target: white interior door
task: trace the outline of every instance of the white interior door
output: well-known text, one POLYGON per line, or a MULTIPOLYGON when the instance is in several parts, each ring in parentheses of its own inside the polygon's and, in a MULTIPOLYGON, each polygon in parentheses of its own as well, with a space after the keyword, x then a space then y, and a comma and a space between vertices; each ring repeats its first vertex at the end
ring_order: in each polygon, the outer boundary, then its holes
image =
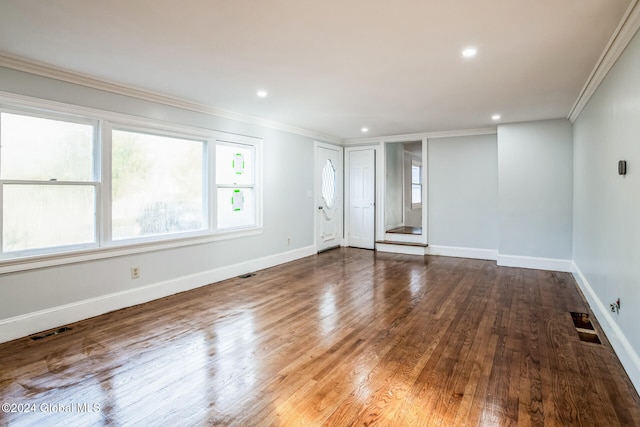
POLYGON ((375 152, 374 149, 350 151, 348 154, 349 188, 349 238, 348 242, 349 246, 370 249, 374 249, 375 241, 375 152))
POLYGON ((340 246, 342 241, 343 209, 342 201, 343 181, 342 148, 326 144, 316 143, 316 173, 317 229, 316 246, 317 252, 340 246))

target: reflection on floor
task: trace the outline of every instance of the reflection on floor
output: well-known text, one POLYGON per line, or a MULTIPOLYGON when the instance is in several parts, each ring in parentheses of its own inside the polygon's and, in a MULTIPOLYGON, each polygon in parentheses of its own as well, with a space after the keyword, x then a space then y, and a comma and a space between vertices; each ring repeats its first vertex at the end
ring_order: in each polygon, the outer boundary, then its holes
POLYGON ((402 234, 421 235, 422 233, 422 227, 403 226, 385 231, 388 233, 398 234, 402 234))
POLYGON ((0 404, 0 426, 258 426, 555 426, 640 426, 640 399, 595 318, 588 318, 603 344, 580 341, 572 313, 591 314, 570 273, 501 267, 490 261, 432 256, 401 255, 348 248, 341 248, 257 272, 254 277, 232 279, 69 325, 68 330, 33 340, 28 337, 0 345, 0 404))

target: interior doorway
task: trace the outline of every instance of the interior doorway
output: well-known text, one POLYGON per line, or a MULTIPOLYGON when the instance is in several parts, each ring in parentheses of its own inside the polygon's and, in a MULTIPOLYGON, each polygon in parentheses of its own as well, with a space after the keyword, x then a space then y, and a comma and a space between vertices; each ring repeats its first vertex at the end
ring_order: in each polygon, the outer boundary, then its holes
POLYGON ((376 190, 375 181, 375 148, 363 148, 351 150, 347 149, 346 159, 347 165, 346 169, 348 190, 347 195, 348 199, 346 213, 348 228, 347 242, 348 246, 374 250, 375 244, 375 195, 376 190))
POLYGON ((385 154, 384 163, 385 168, 384 185, 384 240, 390 242, 413 243, 426 244, 426 205, 425 201, 426 193, 425 183, 426 172, 424 166, 424 153, 426 140, 416 140, 414 141, 384 142, 384 149, 385 154))

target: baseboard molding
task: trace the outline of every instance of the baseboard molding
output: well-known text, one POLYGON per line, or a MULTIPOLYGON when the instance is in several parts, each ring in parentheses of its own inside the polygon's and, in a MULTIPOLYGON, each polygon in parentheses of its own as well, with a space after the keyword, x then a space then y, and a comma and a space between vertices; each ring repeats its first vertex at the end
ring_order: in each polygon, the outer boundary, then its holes
POLYGON ((124 308, 129 307, 200 287, 251 272, 275 266, 316 254, 315 246, 308 246, 303 248, 243 262, 141 287, 102 296, 0 320, 0 343, 9 341, 36 333, 124 308))
POLYGON ((497 265, 499 266, 514 267, 532 269, 552 271, 567 272, 572 273, 574 270, 573 260, 554 259, 508 255, 497 254, 497 265))
POLYGON ((427 254, 431 255, 453 257, 487 260, 497 261, 498 254, 497 250, 471 248, 459 247, 437 246, 430 245, 427 249, 427 254))
POLYGON ((604 303, 600 300, 584 275, 574 261, 573 265, 574 269, 573 274, 589 305, 625 370, 636 390, 640 393, 640 357, 633 348, 616 322, 612 314, 604 303))

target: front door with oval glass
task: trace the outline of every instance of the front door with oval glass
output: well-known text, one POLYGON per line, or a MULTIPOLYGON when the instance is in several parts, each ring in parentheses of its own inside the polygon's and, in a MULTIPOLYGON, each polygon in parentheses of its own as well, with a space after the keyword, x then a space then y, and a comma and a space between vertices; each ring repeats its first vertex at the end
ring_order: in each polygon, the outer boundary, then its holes
POLYGON ((342 238, 342 224, 343 220, 342 197, 342 148, 319 144, 317 147, 317 154, 316 179, 318 187, 316 191, 317 197, 317 227, 318 233, 316 246, 318 251, 326 250, 340 245, 342 238))

